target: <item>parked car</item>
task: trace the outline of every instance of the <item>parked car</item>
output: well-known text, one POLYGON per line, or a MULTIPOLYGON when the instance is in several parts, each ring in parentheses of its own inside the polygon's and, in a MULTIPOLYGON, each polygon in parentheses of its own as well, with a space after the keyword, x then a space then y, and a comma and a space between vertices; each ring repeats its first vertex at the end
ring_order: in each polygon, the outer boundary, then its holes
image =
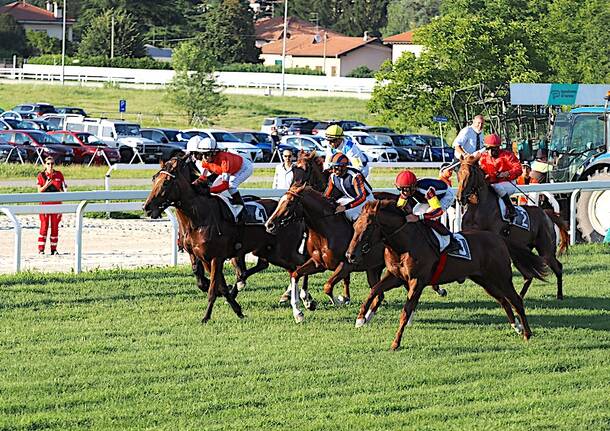
POLYGON ((423 160, 423 156, 424 148, 418 144, 419 141, 404 135, 393 133, 370 133, 371 136, 383 145, 392 147, 398 152, 399 161, 404 162, 415 162, 423 160))
POLYGON ((46 120, 37 118, 38 119, 25 119, 20 121, 23 130, 24 129, 41 130, 47 132, 57 130, 57 128, 52 125, 48 122, 46 120))
POLYGON ((220 147, 226 149, 230 152, 246 157, 255 162, 262 161, 263 157, 262 151, 254 145, 243 142, 233 134, 227 131, 215 129, 189 129, 191 130, 182 131, 182 136, 189 139, 193 136, 198 135, 203 137, 207 137, 217 142, 220 147))
POLYGON ((0 120, 0 130, 18 130, 31 129, 31 126, 26 123, 22 120, 19 120, 11 118, 4 118, 0 120))
POLYGON ((283 133, 293 122, 302 121, 306 121, 309 119, 302 117, 279 116, 277 117, 265 118, 261 127, 260 132, 271 133, 273 125, 275 126, 279 133, 283 133))
POLYGON ((49 124, 57 130, 65 129, 66 118, 76 118, 80 120, 84 118, 82 115, 74 114, 44 114, 41 118, 48 122, 49 124))
POLYGON ((297 136, 286 136, 282 137, 281 142, 280 148, 283 149, 282 146, 290 148, 296 154, 299 150, 303 150, 308 152, 315 151, 318 156, 325 156, 325 151, 324 138, 318 135, 301 135, 297 136))
POLYGON ((14 119, 21 120, 23 117, 19 113, 12 111, 5 111, 1 113, 0 114, 0 119, 14 119))
POLYGON ((56 107, 55 109, 56 113, 61 114, 74 114, 86 117, 87 115, 86 111, 82 108, 78 107, 56 107))
POLYGON ((365 127, 367 126, 363 123, 355 120, 330 120, 326 122, 329 124, 328 125, 334 124, 338 125, 345 131, 350 131, 354 130, 359 127, 365 127))
POLYGON ((102 164, 106 163, 103 155, 99 154, 98 149, 102 151, 111 164, 120 162, 121 157, 118 150, 107 146, 107 144, 103 142, 98 138, 90 133, 86 132, 58 131, 53 131, 48 134, 54 137, 65 145, 70 146, 74 151, 74 162, 77 163, 89 164, 92 159, 94 164, 102 164))
POLYGON ((388 127, 384 126, 359 126, 352 129, 356 131, 361 131, 369 133, 384 133, 388 134, 390 133, 395 134, 394 130, 388 127))
POLYGON ((7 139, 2 137, 8 137, 8 135, 4 134, 0 136, 0 162, 9 162, 15 162, 28 161, 28 155, 26 149, 21 146, 14 146, 9 144, 7 139))
POLYGON ((157 128, 148 128, 144 129, 139 129, 143 137, 151 140, 158 143, 175 145, 185 150, 188 139, 184 139, 180 130, 175 129, 157 128))
POLYGON ((0 131, 0 135, 8 135, 2 142, 18 146, 27 150, 28 160, 35 163, 38 159, 37 149, 41 149, 41 157, 51 156, 55 158, 56 162, 65 164, 72 163, 74 159, 74 152, 72 148, 62 144, 55 138, 41 131, 33 130, 11 130, 7 131, 0 131))
POLYGON ((367 133, 355 131, 348 131, 344 133, 355 141, 358 146, 365 154, 371 162, 394 162, 398 161, 398 153, 394 148, 379 144, 374 138, 367 133))
POLYGON ((445 140, 441 141, 440 137, 431 135, 415 134, 409 134, 408 136, 418 140, 418 141, 423 143, 424 151, 423 159, 427 161, 437 161, 435 162, 452 161, 454 158, 454 149, 448 145, 445 140))
POLYGON ((10 110, 18 113, 24 118, 35 118, 47 114, 52 113, 56 113, 54 106, 50 104, 46 103, 26 103, 15 106, 10 110))
MULTIPOLYGON (((266 162, 270 161, 272 156, 273 148, 272 142, 270 134, 262 132, 250 131, 241 131, 239 132, 230 132, 235 136, 243 142, 248 143, 255 146, 261 150, 263 155, 262 161, 266 162)), ((281 144, 280 147, 281 150, 281 144)))
POLYGON ((301 135, 299 134, 309 135, 314 134, 314 129, 317 133, 319 129, 317 127, 321 122, 309 120, 305 120, 303 121, 298 121, 292 122, 286 131, 286 135, 301 135))
POLYGON ((118 149, 121 156, 121 161, 126 163, 131 161, 135 154, 136 149, 144 162, 152 162, 156 163, 160 160, 166 160, 179 154, 182 152, 182 148, 176 145, 169 144, 157 143, 150 139, 144 138, 141 133, 139 124, 120 120, 93 118, 79 116, 77 117, 66 117, 65 129, 76 132, 87 132, 96 136, 110 147, 118 149))

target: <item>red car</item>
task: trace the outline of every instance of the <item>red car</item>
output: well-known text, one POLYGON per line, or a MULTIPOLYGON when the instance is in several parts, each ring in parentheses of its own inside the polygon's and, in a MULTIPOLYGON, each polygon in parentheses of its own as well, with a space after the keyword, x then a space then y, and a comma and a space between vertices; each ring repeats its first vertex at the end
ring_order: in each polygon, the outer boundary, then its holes
POLYGON ((61 131, 53 131, 48 133, 64 144, 71 147, 74 151, 74 162, 77 163, 89 164, 92 158, 94 158, 93 164, 105 164, 106 162, 101 152, 105 154, 111 164, 120 162, 120 154, 118 150, 107 146, 107 144, 98 139, 95 135, 87 132, 76 132, 63 130, 61 131))
POLYGON ((36 130, 5 130, 0 132, 0 142, 6 143, 26 149, 29 161, 35 163, 48 156, 52 156, 58 164, 65 164, 72 163, 74 158, 74 152, 72 148, 62 144, 55 138, 42 131, 36 130), (40 154, 36 153, 40 150, 40 154))

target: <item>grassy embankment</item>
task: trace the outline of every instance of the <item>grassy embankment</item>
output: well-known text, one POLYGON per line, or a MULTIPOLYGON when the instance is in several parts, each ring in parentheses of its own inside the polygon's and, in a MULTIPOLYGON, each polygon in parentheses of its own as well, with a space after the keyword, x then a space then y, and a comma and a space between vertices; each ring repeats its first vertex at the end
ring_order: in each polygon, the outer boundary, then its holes
POLYGON ((387 430, 392 429, 443 430, 606 430, 610 428, 610 318, 608 246, 576 246, 564 259, 566 300, 555 300, 555 279, 546 284, 535 282, 525 303, 535 337, 526 343, 511 330, 500 307, 473 283, 448 285, 447 299, 425 291, 413 326, 406 329, 402 351, 388 352, 404 299, 404 290, 393 290, 371 326, 358 330, 353 327, 358 305, 367 292, 363 275, 353 277, 353 305, 337 309, 327 305, 320 288, 327 274, 310 279, 312 293, 321 303, 317 312, 306 312, 305 324, 295 325, 289 309, 275 305, 287 281, 285 272, 272 269, 254 277, 239 298, 247 317, 240 322, 222 300, 217 301, 212 321, 205 325, 199 323, 207 300, 196 288, 188 267, 162 268, 127 271, 100 271, 81 274, 26 274, 0 277, 3 301, 0 316, 0 428, 8 430, 47 429, 202 429, 387 430))

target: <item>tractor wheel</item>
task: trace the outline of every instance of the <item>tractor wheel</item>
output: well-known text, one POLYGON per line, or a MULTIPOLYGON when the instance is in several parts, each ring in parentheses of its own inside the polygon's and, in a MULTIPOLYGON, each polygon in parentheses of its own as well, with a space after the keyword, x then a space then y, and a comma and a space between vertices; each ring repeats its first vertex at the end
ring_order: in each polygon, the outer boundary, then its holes
MULTIPOLYGON (((588 242, 602 242, 608 229, 610 229, 610 190, 597 190, 591 191, 581 192, 577 202, 576 213, 577 226, 584 240, 588 242)), ((610 173, 607 167, 589 175, 588 181, 606 181, 610 180, 610 173)))

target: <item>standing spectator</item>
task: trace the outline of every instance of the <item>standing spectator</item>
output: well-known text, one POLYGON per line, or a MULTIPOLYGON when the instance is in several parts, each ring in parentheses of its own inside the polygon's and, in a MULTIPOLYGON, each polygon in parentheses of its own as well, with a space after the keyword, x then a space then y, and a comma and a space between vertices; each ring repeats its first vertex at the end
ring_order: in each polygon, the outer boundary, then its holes
MULTIPOLYGON (((54 170, 55 160, 51 157, 45 158, 45 170, 39 173, 37 178, 38 192, 59 192, 66 191, 67 188, 63 174, 60 171, 54 170)), ((61 214, 39 214, 41 225, 39 234, 38 245, 39 254, 44 254, 49 223, 51 227, 50 242, 50 250, 52 255, 57 255, 58 232, 58 228, 61 218, 61 214)), ((44 202, 43 205, 47 204, 59 204, 62 202, 44 202)))
POLYGON ((272 147, 271 152, 272 150, 272 159, 275 154, 275 152, 279 144, 280 140, 280 138, 276 126, 271 126, 271 130, 270 135, 272 147))
MULTIPOLYGON (((522 163, 522 168, 523 172, 516 180, 517 185, 525 185, 539 183, 536 179, 531 176, 531 168, 530 163, 526 161, 522 163)), ((522 206, 527 205, 535 205, 538 200, 538 193, 527 193, 529 194, 519 196, 518 201, 518 205, 522 206)))
POLYGON ((276 166, 272 189, 287 189, 291 186, 293 179, 293 163, 292 159, 293 155, 292 151, 288 149, 284 149, 282 156, 283 161, 276 166))
POLYGON ((462 159, 466 154, 472 154, 484 148, 484 132, 483 134, 484 118, 482 115, 478 115, 473 118, 471 125, 466 127, 461 130, 453 142, 453 146, 455 150, 456 156, 458 159, 462 159))
POLYGON ((536 154, 535 159, 531 167, 531 177, 536 180, 537 183, 544 183, 548 182, 549 178, 548 179, 549 174, 552 169, 553 165, 548 162, 548 149, 538 149, 536 154))

